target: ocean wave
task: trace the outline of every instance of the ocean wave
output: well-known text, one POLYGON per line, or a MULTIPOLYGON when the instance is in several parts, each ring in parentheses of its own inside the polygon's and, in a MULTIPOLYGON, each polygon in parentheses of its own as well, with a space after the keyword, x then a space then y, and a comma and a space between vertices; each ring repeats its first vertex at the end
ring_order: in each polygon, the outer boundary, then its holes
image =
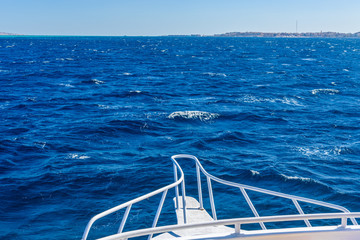
POLYGON ((131 94, 133 94, 136 93, 134 94, 142 93, 142 91, 138 90, 133 90, 128 92, 131 94))
POLYGON ((314 181, 315 183, 315 180, 313 180, 310 178, 301 177, 295 176, 288 176, 284 174, 279 175, 284 178, 286 180, 298 180, 304 182, 310 182, 314 181))
POLYGON ((298 149, 297 150, 302 154, 308 157, 316 156, 317 157, 325 157, 330 155, 331 153, 331 151, 323 149, 316 147, 311 147, 313 148, 307 147, 298 147, 298 149))
POLYGON ((214 76, 218 76, 227 77, 227 75, 223 73, 218 73, 208 72, 204 72, 203 75, 207 75, 213 77, 214 76))
POLYGON ((97 104, 98 108, 105 110, 110 110, 108 109, 112 110, 115 110, 124 108, 123 106, 117 105, 109 106, 111 105, 98 104, 98 106, 97 104))
POLYGON ((167 117, 170 119, 198 119, 201 121, 206 121, 218 118, 220 115, 216 113, 212 113, 201 111, 178 111, 172 113, 167 117))
POLYGON ((104 84, 106 82, 96 79, 91 79, 92 82, 98 85, 100 84, 104 84))
POLYGON ((288 105, 297 106, 305 106, 297 100, 298 99, 285 97, 281 98, 266 98, 258 97, 251 95, 246 95, 238 100, 247 103, 280 103, 288 105))
POLYGON ((61 83, 58 85, 63 86, 69 88, 73 88, 76 87, 70 84, 67 84, 61 83))
POLYGON ((67 159, 86 159, 90 158, 89 156, 85 155, 81 155, 74 153, 69 154, 67 155, 67 159))
POLYGON ((311 90, 311 92, 313 95, 322 94, 326 94, 333 95, 339 93, 340 91, 336 89, 315 89, 311 90))
POLYGON ((226 130, 226 131, 219 132, 221 133, 211 135, 210 137, 205 140, 210 143, 210 142, 214 143, 215 142, 223 142, 221 143, 227 142, 230 144, 235 144, 238 146, 244 144, 254 143, 254 141, 250 138, 241 132, 235 131, 226 130))
POLYGON ((324 158, 326 159, 330 157, 336 157, 340 155, 349 154, 357 154, 358 151, 355 145, 358 143, 356 143, 344 146, 340 146, 328 147, 329 148, 323 147, 298 147, 297 150, 302 154, 305 156, 310 157, 317 157, 321 159, 324 158))
POLYGON ((303 58, 300 60, 307 61, 315 61, 318 59, 310 58, 303 58))

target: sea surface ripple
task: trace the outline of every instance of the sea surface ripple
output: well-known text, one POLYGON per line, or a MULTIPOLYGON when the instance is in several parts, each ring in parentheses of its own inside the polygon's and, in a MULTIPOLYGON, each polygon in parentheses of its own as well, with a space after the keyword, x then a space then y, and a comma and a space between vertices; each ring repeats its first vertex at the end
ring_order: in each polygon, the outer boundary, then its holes
MULTIPOLYGON (((151 191, 172 181, 171 155, 183 153, 196 155, 210 173, 228 180, 340 204, 352 211, 360 211, 360 39, 328 39, 177 37, 0 37, 0 239, 80 239, 88 220, 97 213, 151 191)), ((243 216, 252 215, 238 204, 239 200, 214 185, 218 214, 221 218, 232 217, 235 211, 243 216)), ((155 215, 139 206, 133 208, 128 225, 139 221, 141 226, 155 215)), ((92 237, 99 233, 115 233, 121 218, 117 214, 112 221, 99 222, 92 237)), ((272 214, 266 200, 254 194, 260 215, 272 214)), ((160 224, 171 223, 172 203, 163 210, 160 224)), ((189 171, 193 164, 183 162, 184 169, 189 171)), ((146 204, 157 204, 157 199, 150 199, 146 204)), ((194 179, 188 176, 187 185, 194 183, 194 179)), ((276 205, 282 205, 281 199, 274 199, 276 205)), ((190 195, 195 190, 188 185, 190 195)))

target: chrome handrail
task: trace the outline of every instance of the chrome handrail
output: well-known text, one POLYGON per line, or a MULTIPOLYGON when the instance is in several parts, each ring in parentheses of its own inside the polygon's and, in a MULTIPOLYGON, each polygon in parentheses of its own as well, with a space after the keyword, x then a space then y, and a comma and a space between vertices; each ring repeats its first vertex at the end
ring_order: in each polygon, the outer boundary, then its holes
MULTIPOLYGON (((216 177, 208 173, 203 167, 200 162, 195 156, 192 155, 182 154, 171 156, 172 160, 176 162, 176 159, 181 158, 185 158, 194 160, 196 164, 196 168, 201 170, 196 172, 198 181, 198 189, 202 188, 201 187, 201 182, 200 171, 206 176, 208 185, 210 198, 210 202, 213 218, 217 220, 215 205, 211 183, 211 180, 215 181, 222 184, 230 186, 239 188, 253 213, 255 217, 260 217, 256 210, 252 202, 245 191, 248 190, 258 192, 270 195, 284 198, 292 200, 294 204, 300 215, 305 215, 301 207, 298 202, 304 202, 316 205, 338 210, 346 213, 350 213, 350 211, 344 207, 337 205, 325 202, 297 196, 273 191, 255 187, 236 183, 224 180, 216 177)), ((199 190, 199 198, 200 206, 203 206, 202 194, 199 190)), ((308 227, 312 227, 310 223, 307 219, 303 219, 308 227)), ((351 218, 353 225, 358 225, 357 221, 353 218, 351 218)), ((264 224, 260 222, 261 227, 264 231, 266 228, 264 224)))
MULTIPOLYGON (((177 171, 181 172, 180 173, 180 178, 175 180, 173 183, 154 191, 127 202, 119 205, 103 212, 98 214, 91 218, 86 227, 81 240, 86 240, 91 228, 95 221, 117 211, 122 210, 120 209, 126 208, 125 213, 122 219, 121 223, 119 227, 118 234, 122 233, 125 224, 129 214, 131 208, 133 204, 137 203, 158 194, 163 193, 155 216, 153 221, 152 228, 156 227, 158 219, 160 215, 165 198, 168 190, 172 188, 178 188, 179 183, 183 183, 183 193, 185 193, 184 174, 182 170, 177 161, 173 161, 174 169, 177 177, 177 171)), ((150 239, 152 236, 149 235, 150 239)))
MULTIPOLYGON (((347 228, 346 222, 348 218, 360 218, 360 212, 355 212, 353 213, 327 213, 317 214, 295 215, 286 215, 270 216, 260 217, 240 218, 226 219, 214 221, 207 222, 203 222, 188 224, 184 224, 170 225, 153 228, 149 228, 131 231, 119 234, 111 235, 98 240, 118 240, 144 236, 151 234, 166 233, 166 232, 190 229, 196 229, 206 227, 230 225, 235 225, 234 234, 239 234, 241 233, 240 225, 247 224, 263 222, 281 222, 298 221, 302 221, 305 219, 314 220, 337 219, 341 219, 342 225, 336 226, 338 231, 342 231, 340 230, 347 231, 352 229, 347 228)), ((287 228, 288 231, 293 231, 295 229, 287 228)), ((360 230, 357 226, 356 230, 360 232, 360 230)), ((282 234, 286 233, 282 230, 282 234)), ((237 239, 234 235, 234 239, 237 239)))
POLYGON ((288 221, 295 220, 304 220, 307 226, 311 227, 309 220, 315 219, 341 218, 343 228, 347 223, 349 217, 354 225, 358 225, 354 217, 360 217, 360 213, 353 214, 348 210, 341 206, 307 198, 300 197, 259 188, 223 180, 208 173, 203 167, 198 159, 194 155, 181 154, 170 157, 173 163, 174 173, 174 182, 164 187, 117 206, 98 214, 91 218, 86 227, 81 240, 86 240, 94 222, 110 214, 120 210, 126 208, 125 212, 116 235, 111 235, 120 238, 135 237, 141 235, 131 235, 131 233, 147 233, 140 236, 148 235, 148 240, 152 238, 153 234, 166 231, 161 229, 181 229, 185 226, 191 227, 204 226, 201 224, 187 224, 185 180, 183 171, 178 163, 176 159, 185 158, 194 160, 196 164, 196 169, 198 193, 200 209, 203 209, 203 201, 201 183, 201 177, 200 172, 206 175, 212 214, 214 221, 205 225, 213 226, 218 225, 224 225, 224 221, 229 225, 235 225, 235 231, 240 231, 240 225, 237 224, 253 222, 259 223, 262 229, 266 229, 264 222, 288 221), (222 184, 234 187, 239 188, 255 217, 254 218, 234 219, 227 220, 229 224, 225 220, 217 220, 217 218, 211 180, 215 181, 222 184), (255 207, 246 192, 246 190, 258 192, 284 198, 291 199, 299 213, 298 215, 260 217, 255 207), (123 233, 124 227, 131 209, 132 205, 149 198, 160 193, 163 193, 151 227, 150 229, 137 230, 123 233), (180 225, 160 227, 156 227, 168 190, 174 187, 175 193, 175 207, 180 211, 179 197, 179 185, 181 184, 184 225, 180 225), (298 202, 299 201, 326 207, 344 212, 345 214, 334 213, 320 214, 305 214, 298 202), (180 172, 180 178, 178 178, 178 172, 180 172), (318 216, 325 216, 321 218, 318 216))

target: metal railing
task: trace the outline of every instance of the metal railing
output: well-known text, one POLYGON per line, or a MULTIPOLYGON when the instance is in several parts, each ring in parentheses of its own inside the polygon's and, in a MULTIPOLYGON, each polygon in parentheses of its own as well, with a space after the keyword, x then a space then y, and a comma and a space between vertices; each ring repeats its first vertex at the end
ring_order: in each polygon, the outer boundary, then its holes
MULTIPOLYGON (((137 230, 109 236, 99 239, 100 240, 119 240, 143 236, 169 232, 174 231, 190 229, 196 229, 200 228, 217 226, 230 225, 234 225, 234 234, 241 234, 241 224, 247 224, 263 222, 279 222, 298 221, 302 221, 305 219, 314 220, 337 219, 341 219, 342 225, 338 226, 335 230, 340 231, 345 231, 349 232, 349 229, 346 229, 346 223, 348 218, 360 218, 360 212, 355 213, 335 213, 317 214, 295 215, 287 215, 271 216, 261 217, 241 218, 227 219, 208 222, 195 223, 191 224, 185 224, 171 225, 137 230)), ((360 233, 360 229, 356 229, 357 231, 352 232, 353 239, 359 239, 360 233)), ((317 231, 326 231, 327 229, 318 228, 317 231)), ((290 234, 295 229, 287 229, 290 234)), ((230 237, 226 238, 222 238, 218 237, 218 239, 230 239, 230 237)), ((236 235, 232 235, 233 238, 237 240, 236 235)), ((280 234, 286 233, 284 230, 280 234)), ((206 239, 205 237, 200 239, 206 239)), ((211 239, 216 239, 214 238, 208 238, 211 239)))
MULTIPOLYGON (((196 157, 192 155, 181 154, 179 155, 175 155, 170 158, 175 162, 179 158, 186 158, 194 160, 196 164, 196 173, 197 177, 198 193, 200 208, 203 208, 203 200, 201 186, 201 181, 200 170, 206 177, 209 194, 210 203, 213 220, 217 220, 216 210, 215 205, 211 181, 214 181, 224 185, 235 187, 239 189, 244 197, 255 217, 259 218, 260 217, 256 209, 248 195, 247 190, 261 193, 288 199, 292 200, 292 201, 300 215, 305 215, 299 203, 300 202, 304 202, 332 209, 338 210, 345 213, 350 213, 349 210, 341 206, 320 201, 288 194, 273 191, 259 188, 242 184, 235 183, 218 178, 208 173, 203 167, 200 162, 196 157)), ((305 223, 307 227, 312 227, 308 219, 304 218, 305 223)), ((266 226, 262 222, 258 222, 263 230, 266 230, 266 226)), ((358 225, 355 218, 351 218, 353 225, 358 225)))
POLYGON ((152 238, 153 234, 187 228, 223 225, 235 225, 235 233, 240 232, 240 224, 251 223, 258 223, 264 231, 266 229, 265 222, 280 222, 301 220, 305 221, 306 227, 311 227, 309 220, 314 219, 341 219, 341 226, 346 227, 348 217, 354 225, 358 225, 354 217, 360 217, 360 213, 351 213, 344 207, 320 201, 277 192, 228 181, 220 179, 206 172, 197 158, 191 155, 181 154, 170 157, 173 163, 174 173, 174 182, 157 190, 115 207, 94 216, 88 223, 81 239, 86 240, 94 222, 101 218, 125 208, 126 209, 119 227, 117 234, 103 238, 104 239, 126 239, 132 237, 148 235, 148 239, 152 238), (180 166, 176 160, 181 158, 194 159, 196 166, 197 184, 200 209, 203 209, 203 202, 201 182, 201 172, 206 176, 212 216, 215 221, 206 223, 187 224, 185 183, 184 174, 180 166), (211 181, 238 188, 244 197, 255 217, 251 218, 246 218, 222 220, 217 219, 214 197, 211 181), (299 213, 298 215, 260 217, 256 209, 246 191, 253 191, 292 200, 292 201, 299 213), (131 231, 123 233, 124 227, 128 218, 132 205, 156 195, 162 193, 162 195, 151 228, 131 231), (168 190, 174 188, 175 192, 175 207, 180 211, 180 201, 179 186, 181 183, 181 188, 184 225, 173 225, 161 227, 156 227, 168 190), (338 210, 344 213, 308 214, 304 214, 299 202, 303 202, 338 210), (180 172, 180 177, 177 176, 180 172))
MULTIPOLYGON (((152 224, 152 228, 155 228, 157 224, 160 215, 168 190, 175 187, 178 191, 178 185, 182 184, 183 193, 185 196, 185 186, 184 175, 182 170, 177 161, 173 161, 174 169, 175 172, 174 177, 174 181, 173 183, 152 192, 112 208, 94 216, 88 223, 82 236, 82 240, 86 240, 91 229, 95 221, 96 221, 108 215, 118 211, 122 209, 127 208, 126 209, 119 227, 118 230, 118 234, 122 233, 130 212, 132 205, 154 196, 158 194, 163 193, 160 201, 152 224), (180 177, 178 180, 178 172, 180 172, 180 177)), ((148 240, 152 238, 152 234, 149 234, 148 240)), ((185 207, 185 198, 183 201, 185 207)), ((178 194, 176 199, 179 199, 178 194)), ((186 210, 184 208, 184 213, 186 210)))

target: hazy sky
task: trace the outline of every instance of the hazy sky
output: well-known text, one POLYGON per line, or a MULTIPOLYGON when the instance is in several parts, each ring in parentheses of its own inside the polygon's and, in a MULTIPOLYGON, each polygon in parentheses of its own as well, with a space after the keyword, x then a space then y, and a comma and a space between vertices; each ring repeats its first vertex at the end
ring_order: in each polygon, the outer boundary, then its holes
POLYGON ((360 0, 216 0, 84 0, 0 0, 0 32, 5 32, 25 34, 46 35, 137 35, 196 34, 212 34, 239 31, 286 32, 296 32, 296 21, 298 21, 298 32, 317 32, 321 31, 356 32, 360 31, 360 0))

